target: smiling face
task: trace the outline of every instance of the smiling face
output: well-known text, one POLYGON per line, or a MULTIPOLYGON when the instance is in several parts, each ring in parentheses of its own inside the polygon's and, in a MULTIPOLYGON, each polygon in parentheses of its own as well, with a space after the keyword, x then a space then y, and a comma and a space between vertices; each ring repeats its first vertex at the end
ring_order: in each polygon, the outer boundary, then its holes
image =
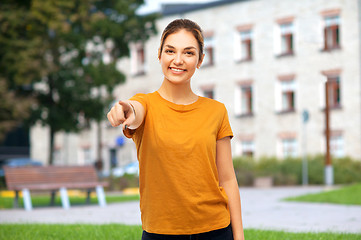
POLYGON ((184 84, 189 83, 197 67, 200 67, 204 56, 199 57, 199 45, 196 39, 191 32, 183 29, 178 31, 167 36, 164 42, 163 48, 160 54, 160 58, 159 58, 165 79, 169 81, 174 84, 184 84))

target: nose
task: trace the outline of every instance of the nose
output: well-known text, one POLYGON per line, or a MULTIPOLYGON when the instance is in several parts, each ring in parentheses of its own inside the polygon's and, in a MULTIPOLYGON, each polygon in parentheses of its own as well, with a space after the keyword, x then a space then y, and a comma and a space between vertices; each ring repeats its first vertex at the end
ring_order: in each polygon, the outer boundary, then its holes
POLYGON ((182 65, 183 63, 183 61, 182 54, 176 54, 173 61, 175 65, 182 65))

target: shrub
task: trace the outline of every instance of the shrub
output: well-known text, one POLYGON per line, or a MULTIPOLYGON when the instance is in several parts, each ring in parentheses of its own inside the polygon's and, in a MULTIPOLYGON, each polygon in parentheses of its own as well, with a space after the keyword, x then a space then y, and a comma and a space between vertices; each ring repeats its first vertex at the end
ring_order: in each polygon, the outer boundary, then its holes
POLYGON ((361 162, 359 161, 355 161, 348 157, 344 158, 336 159, 333 164, 334 168, 334 174, 335 182, 339 183, 340 184, 344 184, 357 182, 361 182, 361 162))
MULTIPOLYGON (((238 182, 240 186, 249 186, 253 185, 254 179, 257 177, 272 177, 274 185, 291 185, 302 184, 302 158, 296 158, 278 159, 274 157, 263 157, 257 160, 250 158, 236 157, 238 158, 234 158, 234 166, 238 182)), ((358 182, 361 182, 361 161, 348 158, 342 158, 340 159, 332 159, 332 162, 334 170, 334 184, 346 184, 358 182)), ((323 155, 307 156, 308 170, 308 184, 324 184, 324 165, 325 159, 323 155)))
POLYGON ((125 189, 126 188, 135 188, 139 187, 139 177, 135 174, 126 174, 121 177, 114 177, 110 176, 109 178, 103 180, 110 182, 109 183, 109 188, 106 190, 115 191, 120 191, 125 189))
POLYGON ((254 175, 255 173, 255 163, 252 158, 242 158, 240 157, 233 160, 237 180, 239 185, 242 186, 248 186, 252 185, 255 177, 254 175))
POLYGON ((316 155, 318 156, 308 157, 308 180, 309 184, 315 184, 319 185, 320 184, 324 184, 324 175, 325 161, 325 157, 321 155, 316 155))

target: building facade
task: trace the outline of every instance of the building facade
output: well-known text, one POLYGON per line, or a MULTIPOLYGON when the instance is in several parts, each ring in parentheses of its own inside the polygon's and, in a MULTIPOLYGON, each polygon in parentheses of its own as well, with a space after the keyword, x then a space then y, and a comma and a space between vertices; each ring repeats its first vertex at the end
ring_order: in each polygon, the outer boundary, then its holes
MULTIPOLYGON (((130 58, 121 60, 118 64, 120 70, 127 75, 126 83, 119 86, 114 90, 114 99, 127 99, 139 92, 146 93, 155 91, 160 87, 163 77, 157 56, 161 32, 168 23, 177 18, 188 18, 198 23, 204 31, 205 41, 205 59, 201 68, 197 71, 192 80, 192 88, 198 95, 210 97, 226 104, 234 136, 232 143, 233 156, 246 155, 258 158, 262 156, 276 156, 282 158, 307 154, 325 153, 325 121, 326 89, 328 89, 328 103, 330 109, 331 149, 332 155, 336 157, 350 156, 361 160, 361 0, 305 0, 301 1, 279 0, 226 0, 206 4, 188 5, 163 5, 163 16, 157 22, 159 33, 144 43, 130 43, 130 58)), ((66 162, 63 158, 65 154, 72 155, 70 162, 81 164, 94 161, 96 154, 96 129, 92 128, 78 135, 57 135, 56 142, 59 163, 66 162)), ((111 159, 117 158, 120 165, 137 160, 133 143, 127 139, 123 140, 120 128, 113 128, 104 121, 102 135, 102 155, 107 167, 111 159)), ((43 145, 33 142, 39 132, 47 129, 34 128, 32 132, 32 155, 36 157, 44 154, 43 145)))

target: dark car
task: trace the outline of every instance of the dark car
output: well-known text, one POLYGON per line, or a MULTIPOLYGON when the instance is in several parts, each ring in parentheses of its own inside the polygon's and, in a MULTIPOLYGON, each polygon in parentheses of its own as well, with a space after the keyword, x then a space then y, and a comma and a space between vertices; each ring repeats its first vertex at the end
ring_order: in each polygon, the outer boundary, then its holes
POLYGON ((15 167, 28 166, 40 166, 44 165, 40 162, 29 158, 10 158, 12 159, 7 159, 3 161, 0 162, 0 177, 3 177, 4 175, 4 171, 3 166, 15 167))

